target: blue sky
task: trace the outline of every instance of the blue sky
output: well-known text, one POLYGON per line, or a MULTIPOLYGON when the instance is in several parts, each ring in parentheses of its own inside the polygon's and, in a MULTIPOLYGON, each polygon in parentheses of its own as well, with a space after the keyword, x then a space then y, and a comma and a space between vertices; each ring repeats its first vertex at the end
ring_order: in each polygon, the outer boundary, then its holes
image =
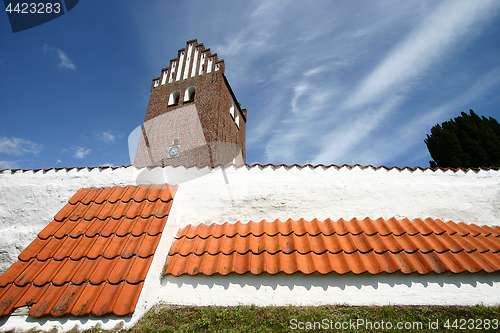
POLYGON ((242 107, 248 109, 247 136, 247 163, 326 164, 365 164, 393 166, 427 166, 430 157, 423 141, 432 126, 472 109, 478 114, 500 119, 500 1, 221 1, 82 1, 70 12, 48 23, 13 34, 6 13, 0 16, 0 167, 29 169, 78 166, 129 165, 128 134, 143 121, 148 101, 151 82, 188 41, 195 38, 225 60, 227 77, 242 107))

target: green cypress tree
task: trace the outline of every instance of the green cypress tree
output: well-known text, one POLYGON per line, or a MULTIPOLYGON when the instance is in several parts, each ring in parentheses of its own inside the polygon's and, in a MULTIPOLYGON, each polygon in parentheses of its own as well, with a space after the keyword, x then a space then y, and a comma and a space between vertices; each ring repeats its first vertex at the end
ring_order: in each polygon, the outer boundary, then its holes
POLYGON ((431 128, 431 135, 428 134, 424 141, 433 160, 429 162, 431 168, 442 167, 447 167, 456 168, 461 167, 465 168, 496 167, 500 167, 500 124, 493 118, 480 117, 471 109, 469 115, 464 112, 458 117, 445 122, 440 125, 438 124, 431 128))

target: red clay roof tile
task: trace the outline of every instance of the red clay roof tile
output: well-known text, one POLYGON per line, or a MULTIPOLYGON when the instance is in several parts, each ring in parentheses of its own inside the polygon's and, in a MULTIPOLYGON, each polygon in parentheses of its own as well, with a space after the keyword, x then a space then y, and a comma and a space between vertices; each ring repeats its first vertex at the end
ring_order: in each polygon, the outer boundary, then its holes
POLYGON ((107 283, 103 283, 103 288, 93 307, 91 312, 99 316, 103 315, 107 313, 112 313, 113 307, 120 292, 123 287, 123 283, 118 284, 114 285, 107 283))
POLYGON ((123 195, 124 193, 124 188, 120 187, 114 187, 112 192, 109 195, 106 200, 107 201, 111 203, 115 203, 119 201, 123 195))
POLYGON ((79 298, 84 289, 81 286, 69 284, 60 297, 57 303, 50 312, 51 315, 56 316, 61 316, 70 313, 74 300, 79 298))
POLYGON ((307 274, 317 272, 324 274, 335 272, 341 274, 352 272, 356 274, 367 273, 371 274, 400 272, 408 274, 417 272, 421 274, 451 272, 455 273, 468 272, 495 272, 500 270, 500 236, 493 236, 494 228, 428 219, 411 221, 407 219, 366 219, 361 220, 355 219, 348 221, 341 219, 335 222, 328 219, 322 222, 315 220, 310 222, 299 220, 250 222, 246 224, 239 222, 233 224, 189 225, 180 229, 171 247, 163 274, 181 275, 247 273, 258 274, 265 272, 271 274, 282 272, 289 274, 300 272, 307 274))
POLYGON ((125 280, 127 277, 131 267, 134 261, 137 257, 133 258, 135 259, 129 260, 131 258, 119 258, 116 263, 115 265, 108 275, 107 280, 108 283, 115 284, 125 280))
POLYGON ((19 272, 24 272, 31 263, 31 261, 16 261, 15 263, 0 276, 0 287, 5 287, 10 284, 11 284, 18 278, 19 274, 19 272))
POLYGON ((0 292, 1 296, 0 307, 0 311, 9 312, 13 310, 16 303, 18 299, 22 297, 25 294, 29 287, 29 285, 19 286, 12 284, 4 288, 3 293, 0 292))
POLYGON ((33 280, 32 282, 35 286, 39 286, 40 287, 46 284, 51 282, 53 278, 61 268, 63 265, 63 261, 58 261, 50 259, 46 261, 46 265, 41 269, 33 280))
POLYGON ((156 204, 156 210, 153 212, 152 210, 151 214, 145 215, 144 212, 140 215, 144 218, 150 216, 148 215, 153 215, 159 218, 166 216, 170 210, 173 203, 172 200, 171 200, 166 203, 168 204, 156 204))
POLYGON ((95 200, 98 196, 102 190, 102 188, 90 188, 86 195, 80 201, 82 204, 87 205, 95 201, 95 200))
POLYGON ((85 282, 88 282, 96 266, 100 264, 102 257, 95 258, 97 259, 85 258, 81 259, 81 263, 80 266, 74 267, 75 270, 73 275, 69 281, 74 284, 78 284, 79 285, 85 282))
POLYGON ((155 236, 162 232, 165 223, 166 217, 160 218, 159 218, 155 216, 151 218, 147 231, 146 231, 148 235, 153 236, 155 236))
POLYGON ((91 248, 89 250, 86 255, 86 257, 93 260, 98 258, 101 257, 106 250, 109 245, 110 241, 114 238, 110 237, 96 236, 96 240, 93 244, 91 248))
POLYGON ((146 232, 149 226, 152 222, 155 216, 151 216, 147 218, 138 217, 134 219, 136 222, 131 231, 131 235, 138 237, 146 232))
POLYGON ((40 298, 38 302, 33 305, 30 309, 29 314, 33 317, 40 317, 45 315, 49 315, 51 310, 54 308, 58 300, 65 290, 70 284, 65 284, 61 286, 50 285, 46 291, 40 298))
POLYGON ((102 254, 103 257, 107 259, 112 259, 119 256, 130 237, 134 237, 135 236, 130 236, 128 235, 124 237, 115 236, 111 236, 110 244, 102 254))
POLYGON ((127 187, 123 188, 123 193, 120 199, 123 202, 127 202, 132 200, 133 198, 134 200, 132 201, 137 201, 134 198, 139 189, 139 187, 127 187))
MULTIPOLYGON (((75 205, 83 199, 89 191, 91 191, 92 188, 81 188, 69 199, 68 203, 72 204, 70 205, 75 205)), ((61 213, 61 212, 62 211, 58 212, 61 213)))
POLYGON ((57 260, 63 260, 63 259, 68 257, 72 254, 75 249, 79 247, 79 243, 85 238, 83 237, 74 238, 70 237, 65 237, 63 242, 56 252, 52 257, 52 259, 57 260))
POLYGON ((54 219, 55 220, 53 220, 38 234, 38 238, 46 240, 48 237, 52 237, 59 228, 65 224, 59 222, 54 219))
POLYGON ((99 194, 94 200, 95 203, 98 204, 102 204, 107 201, 108 201, 112 194, 118 187, 115 187, 111 188, 103 188, 101 192, 99 194))
MULTIPOLYGON (((106 226, 108 221, 104 221, 97 218, 93 218, 93 219, 89 221, 89 223, 88 227, 85 232, 85 236, 88 237, 94 237, 99 234, 100 234, 102 229, 106 226)), ((83 221, 85 220, 80 220, 83 221)))
POLYGON ((92 313, 92 308, 101 293, 103 288, 106 283, 103 283, 99 285, 93 285, 89 283, 84 283, 78 286, 84 290, 80 293, 86 297, 81 297, 75 300, 73 306, 70 311, 71 315, 78 316, 88 315, 92 313))
POLYGON ((81 239, 78 245, 74 250, 69 256, 72 260, 79 260, 83 258, 88 257, 89 250, 93 247, 94 243, 101 237, 88 237, 84 235, 77 237, 81 239))
POLYGON ((52 233, 52 236, 59 239, 67 236, 76 225, 80 223, 76 222, 70 222, 68 223, 59 223, 62 225, 56 231, 52 233))
POLYGON ((123 316, 133 312, 141 291, 144 281, 137 284, 131 284, 125 282, 121 291, 121 292, 117 297, 115 305, 113 309, 113 313, 118 316, 123 316))
POLYGON ((153 258, 152 256, 146 258, 136 257, 131 267, 126 279, 127 282, 132 284, 136 284, 144 280, 146 276, 147 272, 147 268, 148 268, 153 258))
POLYGON ((33 281, 40 272, 45 268, 46 264, 48 264, 48 261, 39 261, 35 259, 30 259, 30 264, 26 267, 24 271, 20 271, 20 273, 14 281, 14 283, 18 286, 24 286, 28 284, 33 282, 33 281))
POLYGON ((116 230, 115 229, 115 234, 120 237, 122 237, 128 234, 130 234, 133 228, 140 218, 129 219, 127 218, 123 218, 120 224, 116 230))
POLYGON ((24 288, 27 288, 26 292, 22 295, 22 297, 18 299, 14 306, 14 308, 22 307, 25 306, 38 302, 41 296, 45 293, 46 289, 51 285, 48 284, 42 287, 38 287, 33 285, 28 285, 24 288))
POLYGON ((84 220, 80 220, 80 221, 73 223, 73 227, 67 235, 73 238, 76 238, 84 234, 89 227, 92 223, 94 221, 90 220, 91 221, 84 220))
POLYGON ((150 256, 153 253, 157 246, 161 235, 152 236, 146 235, 143 240, 137 252, 137 255, 142 258, 146 258, 150 256))
POLYGON ((123 258, 129 259, 130 258, 138 253, 138 249, 139 249, 143 241, 146 236, 146 234, 142 234, 142 235, 137 237, 132 235, 129 235, 127 242, 124 246, 120 255, 123 258))
POLYGON ((56 276, 53 277, 51 281, 54 285, 62 285, 66 283, 71 280, 74 275, 78 272, 80 267, 84 261, 84 259, 77 260, 67 259, 61 262, 61 267, 56 276))
POLYGON ((148 186, 80 189, 59 212, 54 219, 20 255, 18 260, 0 277, 0 316, 8 315, 13 309, 22 306, 31 306, 29 313, 33 318, 45 315, 60 316, 71 314, 76 315, 101 315, 113 313, 117 315, 126 315, 133 312, 154 254, 167 219, 176 187, 154 185, 148 186))

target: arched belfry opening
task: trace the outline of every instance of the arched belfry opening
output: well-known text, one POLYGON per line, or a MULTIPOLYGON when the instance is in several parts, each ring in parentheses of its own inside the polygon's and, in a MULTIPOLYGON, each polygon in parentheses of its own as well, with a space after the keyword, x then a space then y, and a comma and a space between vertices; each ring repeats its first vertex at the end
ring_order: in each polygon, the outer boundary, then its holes
POLYGON ((180 100, 180 90, 178 89, 170 93, 168 105, 170 106, 174 105, 178 105, 180 100))
POLYGON ((189 102, 194 101, 196 92, 196 88, 193 84, 192 86, 188 87, 185 92, 184 100, 185 102, 189 102))

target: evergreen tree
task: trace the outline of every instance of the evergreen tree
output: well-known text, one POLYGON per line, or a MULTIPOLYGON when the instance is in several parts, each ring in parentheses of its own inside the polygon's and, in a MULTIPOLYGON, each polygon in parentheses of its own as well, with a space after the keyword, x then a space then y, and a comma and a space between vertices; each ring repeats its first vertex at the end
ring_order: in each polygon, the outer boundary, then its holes
POLYGON ((432 127, 431 132, 424 141, 433 160, 429 162, 431 168, 439 167, 464 168, 472 168, 500 166, 500 124, 493 118, 480 117, 471 110, 469 115, 462 111, 461 116, 454 119, 432 127))

